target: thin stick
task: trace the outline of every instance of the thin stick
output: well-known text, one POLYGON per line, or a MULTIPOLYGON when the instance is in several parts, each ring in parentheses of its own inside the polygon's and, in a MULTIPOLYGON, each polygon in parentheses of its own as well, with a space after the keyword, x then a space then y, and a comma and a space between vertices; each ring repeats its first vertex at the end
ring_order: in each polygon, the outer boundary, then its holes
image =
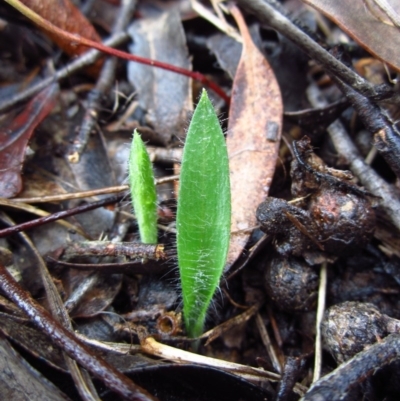
MULTIPOLYGON (((3 198, 0 198, 0 205, 9 207, 24 211, 33 214, 42 218, 45 218, 51 215, 51 213, 35 207, 29 204, 19 202, 17 203, 12 200, 7 199, 3 198)), ((68 230, 77 232, 85 238, 89 238, 87 233, 86 233, 79 227, 74 225, 67 221, 58 221, 59 224, 63 226, 68 230)))
MULTIPOLYGON (((127 191, 129 190, 129 185, 121 185, 119 186, 114 186, 85 191, 83 191, 72 193, 56 195, 38 197, 24 198, 16 198, 12 199, 12 203, 24 203, 28 204, 33 203, 42 203, 61 202, 66 200, 83 198, 92 197, 100 195, 116 193, 127 191)), ((160 185, 169 182, 174 181, 179 179, 179 175, 174 175, 155 179, 156 185, 160 185)))
POLYGON ((313 375, 313 383, 319 380, 321 374, 322 358, 322 348, 321 329, 321 325, 323 318, 325 309, 325 305, 327 282, 327 262, 324 262, 321 267, 320 272, 320 278, 318 294, 318 302, 316 318, 316 326, 315 349, 314 374, 313 375))
POLYGON ((258 313, 257 312, 256 319, 256 323, 262 340, 273 366, 276 371, 281 374, 282 372, 282 367, 279 360, 271 341, 270 337, 267 330, 266 329, 263 321, 260 314, 258 313))
POLYGON ((267 305, 267 308, 268 316, 270 320, 271 326, 274 333, 275 340, 279 348, 282 349, 283 343, 283 342, 279 329, 276 319, 273 313, 272 309, 270 305, 267 305))
POLYGON ((111 204, 118 202, 122 198, 115 196, 103 200, 91 203, 86 205, 80 206, 64 211, 59 212, 43 217, 29 221, 25 223, 20 224, 0 230, 0 238, 2 238, 15 233, 36 227, 48 223, 74 215, 88 211, 111 204))
POLYGON ((111 241, 93 241, 77 242, 73 241, 67 245, 64 251, 63 257, 67 260, 77 256, 109 256, 114 257, 121 256, 125 256, 131 259, 144 259, 161 260, 166 259, 166 256, 163 244, 148 244, 129 242, 121 242, 115 243, 111 241))

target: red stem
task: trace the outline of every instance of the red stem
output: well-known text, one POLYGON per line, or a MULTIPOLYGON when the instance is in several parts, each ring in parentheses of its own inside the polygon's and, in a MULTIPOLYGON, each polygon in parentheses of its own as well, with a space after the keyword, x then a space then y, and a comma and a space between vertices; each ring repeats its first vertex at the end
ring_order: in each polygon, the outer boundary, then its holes
POLYGON ((189 77, 200 82, 215 92, 229 105, 230 101, 230 97, 226 94, 222 88, 214 82, 210 80, 204 75, 199 72, 194 72, 186 69, 162 62, 127 53, 123 51, 107 47, 102 44, 94 42, 85 38, 80 38, 81 40, 79 44, 86 46, 95 48, 100 51, 124 59, 147 65, 152 66, 173 72, 189 77))

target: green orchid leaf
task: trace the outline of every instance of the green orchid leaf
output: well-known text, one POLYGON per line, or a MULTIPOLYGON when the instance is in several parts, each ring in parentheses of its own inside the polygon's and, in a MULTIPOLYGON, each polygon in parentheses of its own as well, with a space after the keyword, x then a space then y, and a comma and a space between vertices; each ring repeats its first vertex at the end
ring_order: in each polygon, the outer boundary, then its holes
POLYGON ((196 337, 202 333, 207 310, 220 280, 226 260, 229 243, 230 231, 231 206, 228 155, 223 134, 218 118, 205 90, 204 89, 193 116, 189 128, 183 152, 180 177, 177 216, 177 247, 183 302, 183 309, 185 324, 189 336, 196 337))
POLYGON ((157 243, 157 197, 153 171, 151 162, 145 146, 137 130, 135 130, 131 146, 129 165, 129 181, 134 212, 136 216, 139 228, 140 236, 142 242, 148 244, 153 244, 157 243))

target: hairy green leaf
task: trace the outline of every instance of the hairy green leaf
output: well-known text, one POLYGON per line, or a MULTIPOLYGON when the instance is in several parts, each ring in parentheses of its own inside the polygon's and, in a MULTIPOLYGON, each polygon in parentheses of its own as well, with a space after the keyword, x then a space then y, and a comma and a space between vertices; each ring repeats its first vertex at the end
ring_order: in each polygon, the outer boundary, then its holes
POLYGON ((223 133, 214 109, 204 89, 193 116, 189 128, 183 152, 180 177, 177 216, 177 249, 183 300, 183 311, 186 328, 189 335, 195 337, 201 334, 208 307, 220 280, 226 260, 229 243, 231 207, 228 156, 223 133))
POLYGON ((137 130, 135 130, 131 146, 129 165, 129 181, 133 206, 138 223, 141 241, 148 244, 153 244, 157 243, 157 215, 156 190, 151 162, 145 146, 137 130))

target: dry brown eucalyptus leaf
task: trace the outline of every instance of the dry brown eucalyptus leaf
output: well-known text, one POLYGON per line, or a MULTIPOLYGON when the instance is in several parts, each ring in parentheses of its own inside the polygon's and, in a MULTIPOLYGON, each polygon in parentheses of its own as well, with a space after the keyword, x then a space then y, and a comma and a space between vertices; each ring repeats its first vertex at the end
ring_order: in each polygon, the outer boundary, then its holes
POLYGON ((234 8, 232 12, 239 26, 243 39, 243 52, 234 78, 229 118, 227 145, 230 163, 230 171, 232 206, 231 240, 228 255, 228 267, 232 265, 241 253, 249 238, 250 234, 248 230, 257 225, 256 214, 256 209, 268 194, 275 168, 281 135, 283 107, 279 87, 271 67, 263 55, 254 44, 243 19, 238 9, 234 8))

